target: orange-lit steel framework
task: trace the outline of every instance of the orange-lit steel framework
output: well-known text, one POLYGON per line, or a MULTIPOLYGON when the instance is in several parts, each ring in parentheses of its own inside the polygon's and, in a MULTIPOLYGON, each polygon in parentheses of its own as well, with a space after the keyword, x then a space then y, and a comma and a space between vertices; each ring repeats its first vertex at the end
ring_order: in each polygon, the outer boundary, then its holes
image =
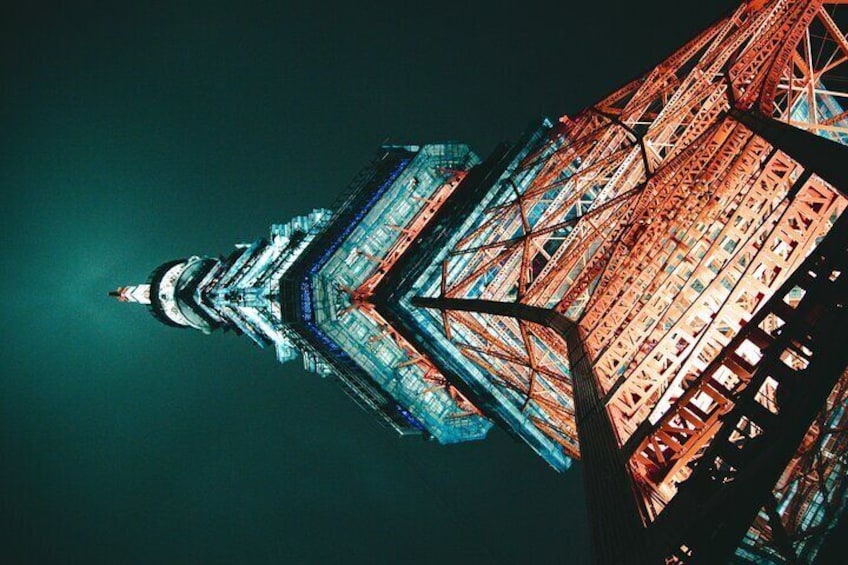
POLYGON ((485 368, 494 384, 517 393, 548 416, 535 425, 590 468, 614 474, 636 512, 616 525, 608 517, 594 541, 600 560, 664 557, 672 561, 706 560, 728 550, 720 532, 733 532, 787 559, 803 558, 815 529, 801 517, 815 498, 833 513, 845 486, 834 487, 832 473, 845 473, 828 454, 845 445, 842 411, 846 404, 845 356, 820 329, 844 322, 846 218, 848 183, 848 145, 848 38, 847 2, 779 0, 746 3, 704 31, 649 72, 572 118, 563 117, 551 131, 547 143, 501 180, 512 194, 486 209, 483 219, 457 243, 443 263, 440 295, 420 298, 418 305, 441 309, 445 333, 469 359, 485 368), (756 468, 770 493, 750 502, 743 520, 713 535, 690 533, 706 523, 684 513, 698 509, 715 520, 720 498, 749 479, 756 468), (598 549, 598 544, 616 545, 611 532, 634 526, 653 533, 638 549, 598 549), (821 398, 817 407, 789 408, 787 400, 806 378, 821 398), (607 463, 590 463, 584 433, 606 434, 611 451, 590 456, 607 463), (784 455, 762 447, 766 438, 783 437, 782 445, 800 434, 784 455), (587 431, 599 415, 585 405, 595 403, 607 422, 587 431), (791 488, 792 504, 778 512, 776 505, 791 488), (827 375, 809 377, 813 366, 827 375), (494 303, 515 305, 519 309, 498 308, 494 303))

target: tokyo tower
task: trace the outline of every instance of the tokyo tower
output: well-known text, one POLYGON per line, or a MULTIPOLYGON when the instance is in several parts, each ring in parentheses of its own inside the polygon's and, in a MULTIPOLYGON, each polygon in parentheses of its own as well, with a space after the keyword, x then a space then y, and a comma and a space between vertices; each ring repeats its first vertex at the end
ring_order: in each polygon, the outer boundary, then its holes
POLYGON ((272 226, 268 237, 237 246, 229 256, 194 256, 161 264, 145 283, 112 292, 121 301, 146 304, 155 318, 173 327, 242 333, 262 347, 272 347, 281 363, 300 357, 308 369, 337 382, 356 403, 399 434, 423 436, 445 444, 482 439, 494 424, 523 441, 551 466, 565 472, 576 459, 584 466, 594 560, 598 563, 812 563, 827 545, 848 500, 848 351, 841 333, 848 325, 848 214, 848 1, 751 0, 720 19, 650 70, 591 106, 554 120, 543 120, 513 144, 503 144, 483 160, 463 143, 381 146, 333 207, 272 226))

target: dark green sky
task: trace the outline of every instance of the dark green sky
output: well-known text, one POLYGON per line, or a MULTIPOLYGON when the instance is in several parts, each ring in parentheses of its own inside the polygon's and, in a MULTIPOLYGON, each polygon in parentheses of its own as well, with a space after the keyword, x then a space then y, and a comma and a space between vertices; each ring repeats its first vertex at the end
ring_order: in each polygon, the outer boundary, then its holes
POLYGON ((0 563, 470 563, 585 563, 589 552, 580 468, 559 476, 528 450, 497 430, 483 443, 452 447, 396 438, 362 413, 336 386, 253 347, 245 338, 173 330, 155 322, 144 309, 111 302, 105 293, 120 284, 142 282, 153 267, 170 258, 229 251, 233 243, 265 235, 270 224, 330 203, 381 142, 467 141, 483 155, 502 139, 513 139, 536 117, 575 112, 651 65, 734 4, 725 2, 666 2, 509 3, 395 2, 374 9, 354 3, 314 7, 210 2, 112 5, 83 2, 0 7, 0 186, 3 195, 2 364, 0 395, 0 563))

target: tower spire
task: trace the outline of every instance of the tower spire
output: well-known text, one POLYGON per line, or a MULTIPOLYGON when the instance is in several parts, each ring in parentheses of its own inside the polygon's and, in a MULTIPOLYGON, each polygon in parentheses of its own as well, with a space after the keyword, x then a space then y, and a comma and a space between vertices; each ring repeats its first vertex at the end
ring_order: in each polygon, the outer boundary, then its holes
POLYGON ((118 287, 117 289, 109 292, 109 296, 115 297, 119 302, 125 302, 138 303, 148 305, 151 303, 150 294, 150 284, 142 284, 138 285, 131 285, 118 287))

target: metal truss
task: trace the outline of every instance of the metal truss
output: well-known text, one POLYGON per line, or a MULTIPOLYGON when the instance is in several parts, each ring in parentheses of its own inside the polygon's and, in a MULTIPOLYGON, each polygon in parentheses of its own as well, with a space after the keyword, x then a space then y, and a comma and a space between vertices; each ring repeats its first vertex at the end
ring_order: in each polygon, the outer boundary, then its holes
POLYGON ((709 509, 716 520, 736 477, 760 468, 767 493, 746 505, 745 523, 731 521, 714 550, 729 552, 747 528, 746 547, 789 561, 815 554, 810 539, 827 528, 844 497, 844 486, 835 484, 845 457, 841 408, 846 400, 845 353, 837 352, 812 322, 833 316, 819 311, 826 305, 843 318, 841 296, 833 288, 843 288, 844 247, 823 248, 841 217, 846 206, 848 148, 848 113, 843 108, 848 98, 848 6, 843 2, 779 0, 748 2, 704 31, 650 71, 574 117, 562 117, 543 144, 500 180, 499 195, 443 261, 439 295, 420 298, 418 305, 440 309, 445 333, 547 435, 559 442, 570 456, 585 455, 578 377, 592 381, 583 398, 604 412, 609 438, 597 439, 615 451, 606 465, 625 474, 641 526, 654 534, 650 552, 680 561, 706 559, 710 539, 665 526, 696 507, 709 509), (812 372, 820 404, 803 412, 785 408, 791 396, 800 394, 794 373, 812 372), (570 338, 547 322, 532 321, 521 308, 553 311, 573 325, 570 338), (793 439, 767 456, 750 450, 779 433, 793 439), (484 305, 493 303, 516 305, 511 311, 484 305), (580 376, 574 365, 577 358, 585 365, 580 376))

